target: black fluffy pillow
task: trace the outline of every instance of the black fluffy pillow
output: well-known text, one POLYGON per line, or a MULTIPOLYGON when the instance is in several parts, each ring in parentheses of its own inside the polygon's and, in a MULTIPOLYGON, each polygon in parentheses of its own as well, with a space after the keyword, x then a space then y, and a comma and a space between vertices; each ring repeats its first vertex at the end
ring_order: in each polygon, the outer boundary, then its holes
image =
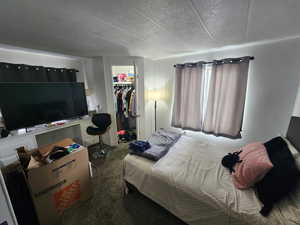
POLYGON ((264 178, 255 185, 259 199, 264 205, 260 212, 263 216, 267 216, 270 212, 274 204, 279 201, 293 191, 297 187, 300 176, 300 173, 295 163, 294 158, 289 149, 285 141, 280 137, 276 137, 269 141, 264 144, 267 150, 270 159, 274 166, 265 176, 264 178))

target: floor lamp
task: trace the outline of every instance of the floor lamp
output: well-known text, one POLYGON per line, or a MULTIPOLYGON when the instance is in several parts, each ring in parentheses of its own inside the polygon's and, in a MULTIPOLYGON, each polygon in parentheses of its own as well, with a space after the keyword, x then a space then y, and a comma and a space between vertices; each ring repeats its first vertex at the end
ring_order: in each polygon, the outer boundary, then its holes
POLYGON ((148 95, 149 99, 149 100, 153 100, 154 102, 154 112, 155 132, 157 129, 157 101, 161 99, 162 96, 160 91, 156 89, 154 90, 149 91, 148 95))
POLYGON ((155 126, 155 131, 157 131, 157 100, 154 100, 154 112, 155 126))

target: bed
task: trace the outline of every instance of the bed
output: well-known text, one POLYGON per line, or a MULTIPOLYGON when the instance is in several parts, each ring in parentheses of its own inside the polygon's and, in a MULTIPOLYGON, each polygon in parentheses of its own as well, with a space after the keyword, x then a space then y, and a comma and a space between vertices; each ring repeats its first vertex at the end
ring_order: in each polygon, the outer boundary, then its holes
MULTIPOLYGON (((140 192, 168 210, 173 214, 188 224, 193 225, 245 225, 249 224, 264 225, 291 225, 300 224, 300 189, 296 193, 277 204, 268 217, 263 217, 259 212, 262 205, 258 199, 253 189, 243 190, 239 190, 234 187, 229 172, 221 165, 220 161, 224 155, 236 148, 236 146, 213 144, 206 141, 200 141, 189 135, 183 135, 163 158, 156 162, 151 161, 141 157, 132 155, 127 155, 124 160, 124 178, 125 182, 131 184, 140 192)), ((300 118, 296 117, 292 117, 287 134, 287 138, 300 150, 300 138, 298 134, 300 130, 300 118)))

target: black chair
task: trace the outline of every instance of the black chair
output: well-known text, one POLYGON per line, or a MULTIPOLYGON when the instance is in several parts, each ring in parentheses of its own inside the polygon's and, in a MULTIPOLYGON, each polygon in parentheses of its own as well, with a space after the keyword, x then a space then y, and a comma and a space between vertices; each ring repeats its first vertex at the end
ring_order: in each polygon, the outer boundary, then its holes
POLYGON ((93 153, 93 157, 96 158, 103 157, 107 155, 108 151, 105 151, 104 144, 102 139, 102 135, 105 134, 110 127, 111 123, 111 118, 110 114, 106 113, 101 113, 93 115, 91 122, 97 127, 90 126, 86 128, 88 129, 86 130, 89 135, 95 135, 99 136, 99 144, 100 150, 99 152, 95 152, 93 153))

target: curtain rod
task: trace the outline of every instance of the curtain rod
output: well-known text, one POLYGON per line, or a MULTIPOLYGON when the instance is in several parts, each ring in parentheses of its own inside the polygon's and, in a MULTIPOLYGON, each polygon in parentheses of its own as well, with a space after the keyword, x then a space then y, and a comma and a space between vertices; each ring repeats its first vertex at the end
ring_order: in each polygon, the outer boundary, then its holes
POLYGON ((174 67, 180 66, 181 67, 188 66, 186 67, 199 65, 206 64, 220 64, 229 63, 240 62, 254 60, 254 56, 243 56, 245 57, 233 58, 227 58, 219 60, 215 60, 207 62, 205 61, 201 61, 192 63, 176 64, 175 63, 174 67))
POLYGON ((26 70, 32 69, 37 70, 44 69, 48 71, 57 71, 61 72, 68 71, 72 72, 72 71, 76 72, 80 72, 76 69, 60 68, 49 67, 33 65, 21 64, 16 64, 4 62, 0 62, 0 68, 12 69, 23 70, 25 69, 26 70))

